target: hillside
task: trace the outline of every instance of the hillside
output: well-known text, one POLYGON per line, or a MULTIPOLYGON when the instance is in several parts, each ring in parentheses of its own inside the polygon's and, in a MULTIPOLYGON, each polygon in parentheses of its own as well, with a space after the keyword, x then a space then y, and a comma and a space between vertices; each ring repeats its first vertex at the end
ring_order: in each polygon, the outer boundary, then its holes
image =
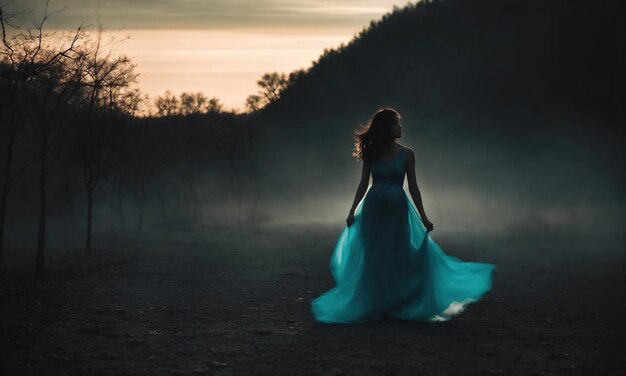
POLYGON ((264 136, 265 151, 260 163, 270 178, 269 189, 286 191, 298 203, 301 192, 324 179, 326 192, 306 192, 307 197, 318 194, 322 199, 330 194, 350 195, 361 168, 350 157, 353 130, 380 106, 391 105, 404 115, 405 135, 401 142, 416 149, 420 165, 419 171, 429 191, 448 187, 465 187, 464 193, 496 188, 502 199, 514 197, 539 203, 602 195, 613 199, 621 195, 618 184, 624 181, 622 149, 624 114, 624 60, 623 5, 618 2, 549 1, 443 0, 406 5, 374 21, 347 44, 326 52, 283 93, 283 97, 257 114, 255 121, 264 136))
POLYGON ((425 116, 433 117, 452 112, 476 115, 488 113, 509 114, 511 110, 529 114, 573 112, 592 115, 605 124, 623 117, 624 81, 623 65, 624 59, 623 6, 618 1, 587 1, 444 0, 412 4, 399 8, 374 21, 348 44, 325 52, 284 94, 283 99, 273 104, 262 116, 296 118, 325 111, 337 111, 347 104, 374 105, 387 102, 409 105, 425 116))

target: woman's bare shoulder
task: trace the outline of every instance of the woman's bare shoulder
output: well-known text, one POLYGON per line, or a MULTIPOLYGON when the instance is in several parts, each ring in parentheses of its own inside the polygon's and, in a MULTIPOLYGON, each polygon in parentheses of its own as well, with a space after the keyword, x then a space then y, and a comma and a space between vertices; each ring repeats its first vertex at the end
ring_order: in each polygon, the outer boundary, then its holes
POLYGON ((402 148, 404 148, 405 153, 407 157, 413 157, 414 159, 415 154, 414 150, 411 148, 405 145, 401 145, 402 148))

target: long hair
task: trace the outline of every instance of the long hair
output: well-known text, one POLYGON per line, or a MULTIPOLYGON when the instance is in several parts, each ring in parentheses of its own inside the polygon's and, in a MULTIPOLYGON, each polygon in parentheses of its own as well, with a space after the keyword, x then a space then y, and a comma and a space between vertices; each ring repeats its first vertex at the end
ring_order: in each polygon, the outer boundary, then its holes
POLYGON ((362 125, 354 132, 355 148, 352 155, 361 161, 373 162, 382 156, 388 149, 394 139, 392 132, 392 126, 402 118, 396 110, 388 107, 384 107, 377 110, 368 123, 362 125))

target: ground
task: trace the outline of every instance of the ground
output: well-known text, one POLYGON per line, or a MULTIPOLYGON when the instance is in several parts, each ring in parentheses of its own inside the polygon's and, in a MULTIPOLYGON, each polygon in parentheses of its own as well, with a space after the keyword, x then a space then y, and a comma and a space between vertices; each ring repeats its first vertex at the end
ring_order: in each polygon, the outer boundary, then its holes
POLYGON ((91 255, 84 255, 78 244, 51 245, 48 254, 48 274, 43 284, 33 280, 34 253, 31 248, 14 246, 5 251, 6 269, 0 284, 0 374, 5 375, 145 375, 198 374, 225 375, 265 374, 270 375, 454 375, 623 375, 626 368, 624 301, 626 286, 624 239, 619 237, 544 235, 540 238, 526 234, 480 235, 432 233, 432 238, 448 253, 468 261, 496 263, 492 290, 460 315, 447 322, 410 322, 397 320, 364 324, 331 325, 315 322, 310 312, 310 300, 334 285, 328 267, 331 251, 342 229, 336 226, 261 227, 244 231, 226 228, 122 238, 103 234, 95 237, 91 255))

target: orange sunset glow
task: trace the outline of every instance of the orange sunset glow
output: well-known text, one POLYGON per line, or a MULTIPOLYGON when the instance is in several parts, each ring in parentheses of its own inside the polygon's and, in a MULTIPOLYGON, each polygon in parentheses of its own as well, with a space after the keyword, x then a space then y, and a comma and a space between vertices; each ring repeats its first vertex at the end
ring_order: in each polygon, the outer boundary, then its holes
POLYGON ((125 32, 107 33, 117 36, 129 36, 116 48, 120 52, 126 54, 137 64, 140 86, 144 92, 152 97, 163 94, 166 89, 176 94, 187 91, 195 92, 200 91, 210 97, 217 96, 226 107, 242 109, 246 97, 256 91, 256 81, 263 73, 273 71, 288 72, 301 68, 306 68, 322 53, 325 48, 338 46, 341 42, 348 42, 352 35, 338 32, 328 32, 324 34, 316 30, 299 30, 295 32, 276 30, 134 30, 125 32))
MULTIPOLYGON (((237 111, 244 110, 246 97, 257 92, 257 80, 266 72, 288 73, 297 69, 306 69, 327 49, 337 48, 342 43, 347 43, 373 20, 404 3, 396 1, 292 1, 288 2, 272 0, 234 2, 221 0, 159 1, 147 1, 53 0, 48 5, 52 15, 48 21, 48 28, 70 30, 83 23, 93 30, 102 25, 105 39, 115 38, 118 42, 116 51, 129 57, 136 66, 140 90, 152 99, 168 90, 177 95, 183 92, 201 92, 210 97, 217 97, 226 108, 237 111)), ((45 8, 45 1, 25 0, 19 4, 35 10, 23 20, 25 24, 39 17, 45 8)))

